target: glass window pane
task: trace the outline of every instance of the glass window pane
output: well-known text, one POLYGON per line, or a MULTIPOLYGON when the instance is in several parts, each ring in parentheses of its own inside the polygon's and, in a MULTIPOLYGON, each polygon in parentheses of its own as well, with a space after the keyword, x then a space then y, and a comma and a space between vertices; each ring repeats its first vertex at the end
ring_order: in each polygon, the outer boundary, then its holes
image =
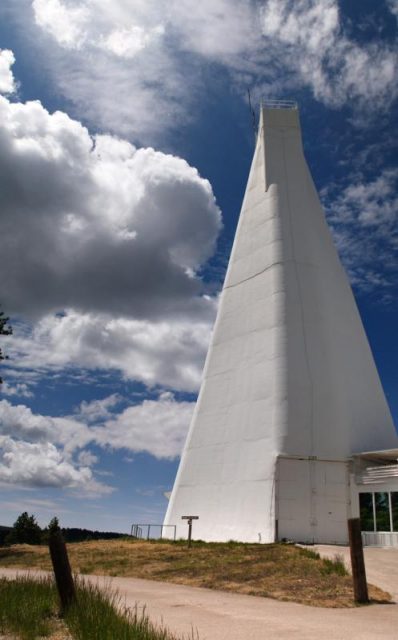
POLYGON ((359 493, 360 507, 361 531, 374 531, 373 508, 372 493, 359 493))
POLYGON ((398 492, 391 492, 392 514, 393 525, 393 529, 394 531, 398 531, 398 492))
POLYGON ((390 523, 389 510, 388 493, 386 492, 375 492, 376 514, 376 527, 377 531, 390 531, 390 523))

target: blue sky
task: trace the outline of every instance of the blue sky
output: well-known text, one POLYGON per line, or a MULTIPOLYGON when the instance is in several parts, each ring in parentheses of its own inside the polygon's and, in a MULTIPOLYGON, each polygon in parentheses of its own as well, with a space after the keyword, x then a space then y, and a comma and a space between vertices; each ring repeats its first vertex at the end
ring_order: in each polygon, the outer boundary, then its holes
POLYGON ((4 384, 0 394, 0 462, 1 524, 11 524, 23 509, 35 514, 43 526, 56 514, 64 525, 128 532, 131 522, 161 523, 167 504, 163 493, 171 489, 194 404, 252 156, 254 139, 247 99, 248 87, 255 105, 263 98, 295 99, 299 103, 305 153, 353 288, 396 424, 398 420, 397 339, 397 166, 396 161, 397 83, 396 44, 398 9, 397 0, 338 1, 334 0, 178 0, 3 0, 0 7, 0 174, 2 261, 0 303, 12 320, 14 335, 1 341, 10 358, 3 370, 4 384))

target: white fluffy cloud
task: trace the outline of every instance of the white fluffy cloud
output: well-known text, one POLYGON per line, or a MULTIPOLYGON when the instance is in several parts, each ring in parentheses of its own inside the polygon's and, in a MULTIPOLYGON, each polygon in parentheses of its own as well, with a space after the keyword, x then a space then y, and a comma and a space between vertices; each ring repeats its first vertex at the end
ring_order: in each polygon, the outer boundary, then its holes
POLYGON ((154 318, 183 315, 208 317, 209 304, 201 295, 201 281, 194 273, 213 252, 221 221, 210 184, 182 159, 146 148, 137 149, 124 140, 104 135, 90 136, 86 128, 62 112, 48 113, 39 102, 13 103, 0 95, 0 197, 2 213, 0 223, 3 251, 2 302, 9 311, 38 314, 70 307, 84 311, 106 311, 141 318, 154 318))
POLYGON ((97 481, 90 466, 93 460, 86 458, 73 458, 74 452, 85 446, 88 440, 88 431, 87 426, 72 418, 56 418, 34 414, 26 405, 12 405, 3 399, 0 403, 0 482, 31 487, 55 487, 81 490, 82 495, 99 495, 111 492, 112 488, 97 481))
POLYGON ((33 0, 32 5, 36 24, 51 35, 57 43, 67 49, 79 50, 86 46, 102 49, 121 58, 133 58, 138 53, 149 46, 164 34, 164 27, 160 21, 153 23, 153 7, 147 6, 143 12, 144 6, 138 7, 132 5, 129 14, 123 10, 123 5, 104 7, 103 1, 93 0, 86 4, 66 4, 60 0, 33 0), (92 19, 95 12, 96 20, 92 19))
POLYGON ((9 438, 0 438, 0 481, 9 483, 27 485, 33 487, 49 487, 86 488, 92 481, 92 473, 88 467, 75 467, 65 458, 59 449, 50 443, 33 443, 18 441, 9 438))
MULTIPOLYGON (((209 183, 182 159, 148 149, 138 149, 120 138, 102 135, 91 137, 87 129, 61 111, 51 114, 38 102, 19 103, 0 96, 0 232, 3 239, 1 301, 8 312, 33 319, 32 324, 14 321, 14 334, 6 346, 14 370, 3 389, 4 396, 30 397, 32 380, 20 378, 26 372, 64 371, 75 367, 118 371, 126 378, 139 381, 150 387, 158 385, 191 392, 197 390, 216 307, 216 299, 206 295, 197 271, 212 253, 221 224, 221 217, 209 183)), ((70 423, 61 426, 70 435, 70 423)))
POLYGON ((49 32, 62 46, 74 48, 79 48, 85 40, 85 33, 86 29, 89 25, 89 12, 87 8, 83 6, 75 6, 65 4, 59 0, 33 0, 32 4, 34 11, 35 19, 38 25, 49 32))
POLYGON ((133 452, 147 452, 158 458, 174 458, 180 455, 186 437, 194 406, 193 402, 176 402, 171 393, 163 393, 157 401, 145 400, 140 405, 129 407, 113 419, 107 421, 103 426, 92 429, 93 436, 97 444, 115 449, 126 449, 133 452))
POLYGON ((11 94, 15 92, 16 86, 14 77, 11 68, 15 61, 15 58, 13 52, 9 50, 0 50, 0 93, 7 94, 11 94))
POLYGON ((158 458, 171 459, 180 455, 195 403, 176 401, 171 393, 162 393, 158 400, 145 400, 139 405, 128 407, 118 414, 109 412, 110 408, 115 407, 119 399, 114 395, 102 400, 82 404, 76 415, 64 417, 54 417, 35 414, 25 405, 12 405, 6 400, 0 401, 0 481, 11 484, 35 487, 58 487, 68 489, 80 489, 83 494, 98 495, 111 492, 112 488, 96 480, 94 466, 100 460, 87 448, 92 442, 104 448, 128 450, 135 453, 146 452, 158 458))
POLYGON ((209 320, 203 321, 199 318, 195 321, 174 320, 155 322, 113 317, 102 314, 82 314, 69 310, 63 315, 48 315, 36 323, 31 331, 22 330, 26 327, 15 326, 12 339, 4 340, 13 367, 18 369, 61 370, 67 373, 68 366, 118 371, 127 379, 139 381, 150 387, 158 385, 184 391, 196 391, 199 387, 202 369, 209 341, 212 322, 215 312, 215 302, 208 301, 211 311, 209 320))
POLYGON ((90 439, 88 427, 76 417, 52 417, 33 413, 29 407, 21 404, 17 405, 13 405, 6 400, 0 400, 0 435, 15 438, 21 441, 44 444, 48 442, 62 446, 66 453, 71 454, 77 449, 84 447, 90 439))

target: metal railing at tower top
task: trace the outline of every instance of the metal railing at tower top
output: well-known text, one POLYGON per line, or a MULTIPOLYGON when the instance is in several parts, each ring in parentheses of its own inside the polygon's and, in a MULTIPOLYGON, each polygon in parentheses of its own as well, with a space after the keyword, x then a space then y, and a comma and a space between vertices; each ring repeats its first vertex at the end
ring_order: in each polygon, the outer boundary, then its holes
POLYGON ((281 100, 265 99, 261 99, 261 107, 271 109, 298 109, 298 103, 293 100, 281 100))

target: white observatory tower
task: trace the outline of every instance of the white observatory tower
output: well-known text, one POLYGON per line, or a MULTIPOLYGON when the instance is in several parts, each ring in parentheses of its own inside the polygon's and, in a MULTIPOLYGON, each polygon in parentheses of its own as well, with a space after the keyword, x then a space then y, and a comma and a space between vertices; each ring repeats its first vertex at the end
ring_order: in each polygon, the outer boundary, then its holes
POLYGON ((398 446, 398 440, 366 336, 347 277, 341 265, 303 154, 298 108, 294 103, 282 102, 262 105, 257 143, 205 368, 200 392, 164 523, 177 525, 177 537, 186 536, 186 524, 180 518, 189 514, 199 517, 193 528, 194 538, 215 541, 271 542, 283 538, 305 542, 347 542, 346 519, 358 515, 358 495, 353 467, 356 454, 398 446))

